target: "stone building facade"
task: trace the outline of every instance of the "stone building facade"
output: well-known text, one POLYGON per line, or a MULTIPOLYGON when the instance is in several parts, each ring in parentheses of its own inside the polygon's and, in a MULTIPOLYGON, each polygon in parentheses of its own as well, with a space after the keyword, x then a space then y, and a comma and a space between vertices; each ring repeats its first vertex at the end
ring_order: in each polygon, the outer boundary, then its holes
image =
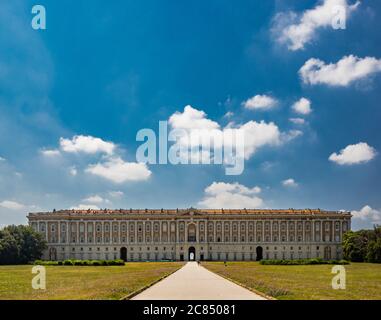
POLYGON ((65 210, 35 213, 29 213, 28 217, 29 223, 32 227, 45 235, 49 247, 42 258, 52 260, 79 259, 122 259, 129 261, 188 260, 246 260, 319 258, 328 259, 342 259, 342 234, 351 229, 351 214, 347 212, 324 211, 319 209, 309 209, 299 210, 295 209, 279 210, 251 209, 191 209, 127 210, 65 210))

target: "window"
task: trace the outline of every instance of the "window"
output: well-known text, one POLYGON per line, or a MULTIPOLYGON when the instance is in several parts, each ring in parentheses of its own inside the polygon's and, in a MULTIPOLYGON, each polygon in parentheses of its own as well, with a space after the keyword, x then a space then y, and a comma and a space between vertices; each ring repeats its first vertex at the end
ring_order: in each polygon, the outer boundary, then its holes
POLYGON ((109 230, 109 225, 107 224, 105 224, 105 231, 108 232, 109 230))
POLYGON ((97 224, 96 229, 97 232, 100 232, 101 230, 101 225, 99 224, 97 224))
POLYGON ((125 232, 126 230, 126 225, 124 224, 122 224, 122 231, 125 232))

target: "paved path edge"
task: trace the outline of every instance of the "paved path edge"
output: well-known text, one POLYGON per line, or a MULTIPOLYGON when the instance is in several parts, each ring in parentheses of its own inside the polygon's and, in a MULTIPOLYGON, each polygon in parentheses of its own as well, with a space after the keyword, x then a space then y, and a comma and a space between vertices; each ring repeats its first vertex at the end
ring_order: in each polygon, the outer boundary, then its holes
POLYGON ((244 288, 250 291, 267 299, 268 300, 277 300, 277 299, 262 292, 250 287, 239 282, 226 276, 215 272, 210 270, 207 268, 201 265, 202 267, 211 272, 219 276, 244 288))
POLYGON ((144 286, 121 298, 118 300, 129 300, 135 296, 139 294, 147 289, 152 286, 163 280, 169 276, 173 274, 178 271, 186 265, 184 263, 183 265, 176 269, 171 272, 168 273, 152 282, 144 286))

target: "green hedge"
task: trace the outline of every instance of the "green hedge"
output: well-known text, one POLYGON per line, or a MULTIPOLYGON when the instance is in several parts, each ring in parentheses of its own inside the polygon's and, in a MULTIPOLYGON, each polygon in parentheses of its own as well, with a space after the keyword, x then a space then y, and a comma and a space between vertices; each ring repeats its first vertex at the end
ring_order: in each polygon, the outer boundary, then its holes
POLYGON ((118 260, 71 260, 57 261, 35 260, 34 264, 37 265, 58 266, 56 265, 73 266, 121 266, 126 265, 124 261, 120 259, 116 259, 118 260))
POLYGON ((287 260, 288 259, 276 260, 272 259, 268 260, 262 260, 261 259, 260 264, 265 265, 316 265, 325 264, 342 265, 349 264, 349 262, 345 260, 324 260, 320 258, 316 258, 314 259, 307 259, 287 260))

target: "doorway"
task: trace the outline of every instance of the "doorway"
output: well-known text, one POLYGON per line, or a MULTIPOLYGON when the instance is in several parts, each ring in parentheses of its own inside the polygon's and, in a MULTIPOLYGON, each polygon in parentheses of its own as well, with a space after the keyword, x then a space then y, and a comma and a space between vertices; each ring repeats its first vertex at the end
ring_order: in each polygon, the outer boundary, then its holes
POLYGON ((196 254, 195 249, 194 247, 190 247, 188 251, 188 260, 191 261, 195 261, 196 259, 196 254))
POLYGON ((256 249, 256 261, 259 261, 263 259, 263 248, 260 246, 259 245, 256 249))
POLYGON ((127 260, 127 249, 126 247, 122 247, 120 250, 120 259, 124 261, 125 263, 127 260))

